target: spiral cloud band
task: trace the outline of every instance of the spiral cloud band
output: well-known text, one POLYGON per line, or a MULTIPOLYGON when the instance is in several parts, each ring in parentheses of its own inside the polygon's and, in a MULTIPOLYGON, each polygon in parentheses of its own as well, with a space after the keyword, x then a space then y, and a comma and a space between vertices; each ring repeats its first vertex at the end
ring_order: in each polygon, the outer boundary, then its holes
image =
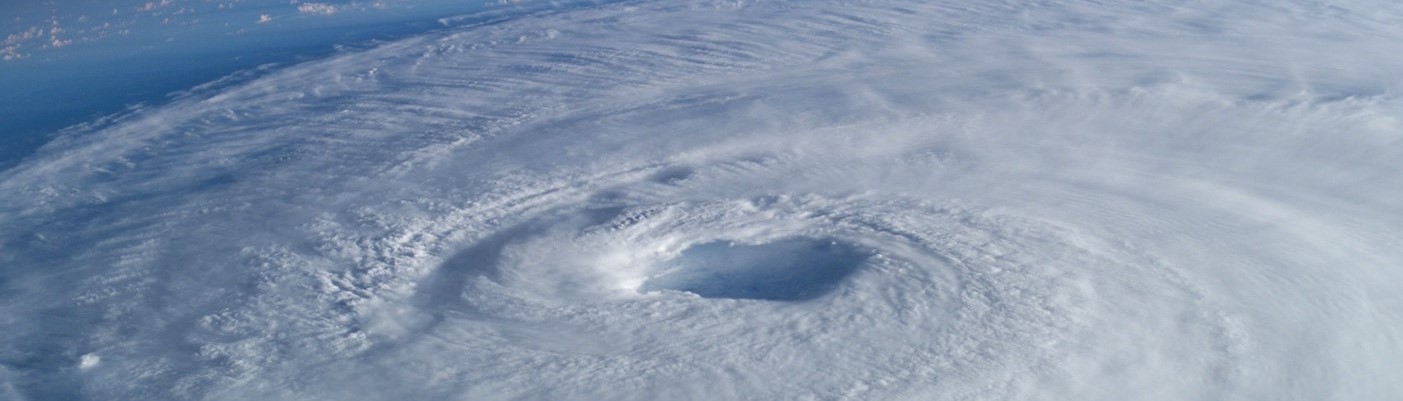
POLYGON ((0 177, 0 333, 0 394, 6 399, 538 400, 1386 400, 1403 396, 1403 300, 1403 102, 1399 100, 1403 7, 1390 2, 996 1, 723 2, 656 0, 556 10, 488 24, 454 27, 302 64, 73 130, 0 177))

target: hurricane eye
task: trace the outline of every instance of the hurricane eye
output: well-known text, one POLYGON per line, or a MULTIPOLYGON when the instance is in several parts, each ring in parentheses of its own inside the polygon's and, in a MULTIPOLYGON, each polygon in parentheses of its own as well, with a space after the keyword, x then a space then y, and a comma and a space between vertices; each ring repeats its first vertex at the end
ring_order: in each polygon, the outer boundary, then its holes
POLYGON ((750 245, 723 241, 700 244, 686 249, 676 258, 668 262, 664 272, 649 279, 640 287, 640 291, 674 290, 692 293, 704 298, 724 298, 781 301, 800 301, 818 298, 839 288, 845 279, 860 270, 870 255, 857 246, 831 240, 808 238, 794 238, 772 242, 750 245))

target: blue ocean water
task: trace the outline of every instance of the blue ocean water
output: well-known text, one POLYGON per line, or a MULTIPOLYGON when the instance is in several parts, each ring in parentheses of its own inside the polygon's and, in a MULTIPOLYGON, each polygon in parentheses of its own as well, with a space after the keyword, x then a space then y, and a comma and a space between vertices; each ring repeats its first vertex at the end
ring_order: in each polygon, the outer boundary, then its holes
POLYGON ((355 3, 338 2, 289 4, 285 1, 255 1, 216 6, 206 2, 167 0, 114 2, 103 1, 9 2, 0 5, 0 55, 7 58, 0 62, 0 170, 8 169, 35 152, 64 128, 123 113, 139 107, 163 104, 180 91, 224 78, 222 84, 237 83, 281 66, 322 57, 348 46, 354 48, 445 27, 507 18, 562 4, 437 1, 355 3))

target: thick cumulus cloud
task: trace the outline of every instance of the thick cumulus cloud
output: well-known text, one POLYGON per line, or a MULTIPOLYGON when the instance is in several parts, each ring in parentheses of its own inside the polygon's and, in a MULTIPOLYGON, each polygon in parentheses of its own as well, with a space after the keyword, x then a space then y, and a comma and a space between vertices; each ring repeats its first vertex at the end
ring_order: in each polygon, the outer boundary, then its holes
POLYGON ((437 32, 283 69, 251 82, 190 97, 66 135, 0 178, 0 394, 9 399, 914 400, 979 399, 1392 399, 1403 395, 1400 382, 1403 270, 1403 125, 1399 110, 1399 6, 1389 2, 941 1, 719 3, 663 0, 571 9, 437 32))

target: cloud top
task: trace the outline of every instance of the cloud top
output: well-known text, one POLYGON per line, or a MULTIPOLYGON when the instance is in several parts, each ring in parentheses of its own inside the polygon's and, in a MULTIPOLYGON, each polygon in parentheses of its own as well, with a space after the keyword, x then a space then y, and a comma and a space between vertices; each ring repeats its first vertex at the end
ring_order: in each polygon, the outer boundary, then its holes
POLYGON ((957 399, 1382 399, 1403 391, 1383 374, 1399 370, 1401 317, 1389 314, 1399 278, 1403 152, 1396 85, 1397 6, 1383 3, 1184 6, 1173 2, 1068 2, 1040 5, 950 1, 747 3, 656 1, 581 8, 426 34, 282 69, 261 78, 68 133, 0 177, 0 227, 1 264, 0 389, 34 399, 957 399))

